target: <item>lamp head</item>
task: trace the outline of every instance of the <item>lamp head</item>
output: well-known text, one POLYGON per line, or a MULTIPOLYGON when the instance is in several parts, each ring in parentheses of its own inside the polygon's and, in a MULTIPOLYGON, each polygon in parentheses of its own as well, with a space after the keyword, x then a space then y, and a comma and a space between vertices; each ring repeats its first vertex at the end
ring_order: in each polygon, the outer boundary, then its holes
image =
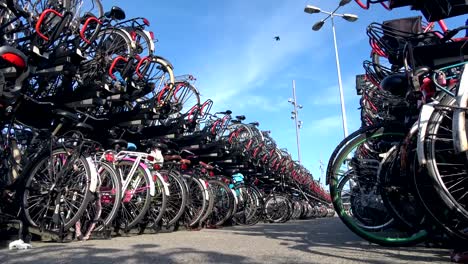
POLYGON ((351 2, 351 0, 342 0, 339 2, 339 6, 343 6, 351 2))
POLYGON ((343 14, 342 18, 346 20, 346 21, 353 22, 357 21, 358 20, 358 16, 353 14, 343 14))
POLYGON ((312 30, 317 31, 321 29, 325 22, 324 21, 320 21, 316 23, 312 26, 312 30))
POLYGON ((317 13, 321 12, 321 9, 317 7, 311 5, 307 5, 304 9, 304 12, 310 14, 317 13))

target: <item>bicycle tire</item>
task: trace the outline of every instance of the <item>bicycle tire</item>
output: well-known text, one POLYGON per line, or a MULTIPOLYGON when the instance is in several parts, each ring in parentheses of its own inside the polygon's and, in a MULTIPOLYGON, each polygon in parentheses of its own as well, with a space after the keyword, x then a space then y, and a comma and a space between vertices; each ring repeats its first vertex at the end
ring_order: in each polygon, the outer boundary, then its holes
MULTIPOLYGON (((130 194, 129 196, 132 197, 133 195, 131 190, 124 190, 122 197, 122 201, 119 212, 118 221, 118 227, 125 229, 130 229, 136 226, 143 218, 147 213, 150 207, 151 201, 151 195, 148 187, 150 184, 151 179, 151 175, 147 174, 145 169, 142 164, 138 164, 137 170, 134 172, 140 175, 136 177, 142 177, 148 186, 143 186, 147 190, 145 195, 139 199, 144 201, 143 206, 139 208, 138 212, 131 212, 126 208, 126 204, 130 201, 125 201, 127 195, 130 194), (121 221, 124 214, 130 216, 130 222, 127 218, 126 223, 121 221)), ((116 163, 116 168, 120 175, 121 179, 127 179, 122 174, 121 167, 127 166, 131 168, 134 164, 134 161, 121 160, 116 163)))
MULTIPOLYGON (((50 158, 58 157, 59 155, 68 156, 68 150, 59 148, 52 151, 46 151, 39 155, 35 160, 31 162, 32 165, 24 170, 26 176, 24 179, 24 189, 21 194, 21 202, 22 212, 25 218, 31 226, 45 228, 40 224, 43 224, 45 214, 39 212, 42 223, 40 223, 34 220, 32 214, 32 205, 29 204, 28 198, 32 192, 37 191, 37 188, 39 188, 38 196, 44 194, 49 196, 49 200, 58 198, 58 192, 55 194, 51 190, 44 192, 39 189, 44 187, 43 184, 37 183, 36 184, 32 183, 36 174, 40 171, 41 166, 49 162, 50 158), (51 199, 50 195, 54 195, 51 199)), ((81 185, 78 177, 73 178, 73 184, 81 186, 81 194, 74 191, 71 205, 78 208, 72 215, 67 221, 61 224, 56 223, 51 225, 53 227, 45 227, 48 231, 56 231, 60 229, 67 230, 75 224, 80 218, 84 212, 91 198, 91 170, 85 158, 81 155, 74 161, 80 163, 80 165, 73 164, 73 170, 81 169, 84 172, 85 178, 81 180, 81 185), (77 206, 75 203, 76 197, 82 196, 82 201, 77 206)), ((59 219, 53 219, 57 213, 56 212, 58 205, 62 209, 64 208, 58 204, 55 203, 52 217, 52 221, 57 222, 59 219)), ((66 192, 74 189, 67 185, 66 192)), ((48 208, 42 207, 47 211, 51 209, 49 205, 48 208)), ((65 214, 62 215, 69 215, 72 211, 70 210, 65 214)), ((52 171, 59 173, 61 172, 57 169, 52 171)), ((72 173, 66 175, 69 176, 74 174, 72 173)), ((55 173, 53 177, 58 177, 55 173)), ((67 195, 62 193, 61 196, 67 195)), ((52 172, 49 169, 48 172, 52 172)))
POLYGON ((187 188, 183 180, 179 174, 174 171, 160 170, 160 175, 167 176, 171 195, 168 198, 167 207, 164 213, 163 218, 163 225, 170 226, 175 225, 184 213, 187 201, 187 188))
POLYGON ((342 221, 351 231, 370 242, 385 246, 393 247, 413 245, 421 242, 425 240, 427 236, 427 231, 424 230, 406 237, 390 237, 384 234, 380 236, 374 232, 364 229, 356 223, 347 213, 342 203, 341 197, 341 193, 338 193, 339 189, 343 187, 349 174, 344 175, 339 181, 337 171, 339 168, 338 164, 343 163, 348 154, 353 150, 355 146, 366 141, 368 137, 372 138, 376 138, 384 135, 404 138, 405 132, 402 133, 398 126, 388 124, 380 124, 374 126, 361 128, 350 135, 341 142, 340 143, 332 154, 327 169, 327 174, 328 182, 330 185, 330 192, 335 210, 342 221))

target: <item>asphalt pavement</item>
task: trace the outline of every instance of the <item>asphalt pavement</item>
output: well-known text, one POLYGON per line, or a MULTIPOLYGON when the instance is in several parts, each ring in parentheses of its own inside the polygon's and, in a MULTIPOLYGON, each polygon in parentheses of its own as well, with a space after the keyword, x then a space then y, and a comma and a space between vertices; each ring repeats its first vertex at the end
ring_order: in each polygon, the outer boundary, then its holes
POLYGON ((349 231, 338 218, 328 218, 299 221, 294 221, 283 224, 259 224, 255 226, 238 226, 220 229, 206 229, 199 231, 181 231, 170 233, 135 235, 113 238, 109 240, 94 240, 83 242, 60 243, 46 242, 35 242, 32 249, 24 251, 10 251, 6 249, 0 249, 0 263, 22 264, 29 263, 39 264, 70 263, 81 263, 85 264, 100 263, 213 263, 366 263, 370 264, 393 263, 449 263, 449 250, 420 247, 402 248, 384 248, 364 241, 349 231))

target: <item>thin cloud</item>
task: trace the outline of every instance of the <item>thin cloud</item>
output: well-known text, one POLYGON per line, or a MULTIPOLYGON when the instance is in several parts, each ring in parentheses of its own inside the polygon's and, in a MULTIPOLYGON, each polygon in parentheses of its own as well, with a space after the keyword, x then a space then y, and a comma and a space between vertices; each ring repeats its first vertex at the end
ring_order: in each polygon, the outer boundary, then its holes
MULTIPOLYGON (((216 103, 215 107, 224 107, 230 104, 235 105, 239 102, 234 101, 236 96, 261 86, 270 79, 272 75, 286 68, 295 58, 299 54, 306 50, 321 46, 320 33, 311 38, 309 34, 304 34, 304 29, 300 27, 303 12, 294 5, 287 2, 274 8, 273 13, 249 17, 246 21, 231 21, 231 23, 242 23, 238 26, 243 28, 245 23, 250 25, 249 30, 242 35, 234 38, 227 33, 225 42, 220 42, 217 50, 213 50, 214 56, 209 56, 214 60, 204 63, 207 67, 206 71, 202 73, 200 85, 205 94, 210 95, 216 103), (274 41, 272 36, 278 33, 281 37, 281 41, 274 41), (301 18, 296 14, 301 13, 301 18)), ((242 5, 248 5, 251 3, 238 3, 242 5)))
POLYGON ((342 127, 342 122, 341 115, 332 115, 334 116, 330 116, 314 120, 313 124, 306 126, 305 130, 307 134, 308 133, 323 134, 330 133, 330 131, 336 131, 342 127))
MULTIPOLYGON (((340 99, 338 83, 335 84, 324 89, 319 89, 323 92, 310 98, 309 102, 315 106, 325 106, 340 105, 340 99)), ((354 102, 360 99, 356 94, 355 83, 355 77, 347 77, 343 83, 343 88, 344 98, 345 102, 350 102, 350 101, 354 102)), ((338 80, 335 81, 338 82, 338 80)))
POLYGON ((278 112, 283 110, 290 106, 286 99, 282 98, 278 96, 273 98, 265 96, 253 95, 248 95, 244 97, 239 97, 235 105, 240 110, 250 110, 255 109, 256 111, 271 112, 278 112))

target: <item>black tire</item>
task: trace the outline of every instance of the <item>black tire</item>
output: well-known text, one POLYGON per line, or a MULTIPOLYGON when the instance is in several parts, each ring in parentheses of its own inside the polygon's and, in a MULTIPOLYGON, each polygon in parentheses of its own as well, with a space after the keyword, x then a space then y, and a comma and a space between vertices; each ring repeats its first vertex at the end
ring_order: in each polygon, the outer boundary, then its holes
MULTIPOLYGON (((138 169, 134 172, 139 174, 132 177, 142 177, 144 186, 142 189, 144 193, 139 193, 138 196, 131 194, 131 190, 125 189, 122 195, 122 201, 119 212, 118 216, 117 227, 126 230, 130 229, 135 226, 141 221, 148 211, 151 203, 152 199, 149 188, 147 188, 150 184, 150 175, 147 174, 142 166, 138 164, 138 169), (132 200, 139 205, 138 208, 132 207, 131 204, 132 200), (125 197, 129 195, 129 198, 125 197)), ((119 174, 123 174, 128 173, 126 169, 130 170, 135 162, 132 161, 122 160, 117 162, 116 167, 119 174)), ((119 175, 124 179, 126 179, 127 175, 119 175)))
MULTIPOLYGON (((392 124, 384 125, 380 124, 374 126, 361 128, 344 139, 338 146, 333 153, 330 159, 327 170, 327 181, 330 185, 330 193, 335 210, 340 218, 347 227, 356 234, 369 241, 384 246, 405 246, 417 244, 425 240, 427 236, 427 231, 423 230, 411 232, 403 233, 389 224, 391 222, 381 222, 382 224, 373 223, 369 224, 353 214, 353 217, 349 215, 343 204, 341 191, 348 180, 350 181, 352 170, 348 170, 346 173, 340 172, 342 164, 355 147, 367 141, 368 139, 373 140, 382 136, 385 141, 394 142, 403 139, 407 130, 396 124, 392 124), (390 227, 393 232, 387 232, 390 227)), ((353 200, 354 195, 350 195, 350 205, 354 204, 353 200)), ((388 144, 380 147, 384 149, 392 146, 388 144)))
POLYGON ((234 205, 235 207, 234 199, 233 195, 228 185, 221 181, 212 179, 208 181, 212 189, 213 194, 214 198, 214 205, 213 212, 210 218, 209 217, 210 223, 216 226, 220 226, 224 224, 232 215, 234 211, 234 205))
POLYGON ((187 184, 188 188, 188 197, 186 206, 185 215, 184 219, 187 225, 191 227, 195 226, 199 221, 202 218, 203 214, 208 206, 208 201, 205 192, 205 188, 199 180, 195 178, 190 175, 184 174, 183 176, 187 184))
POLYGON ((179 174, 174 171, 160 170, 160 174, 164 176, 162 177, 167 177, 169 185, 170 192, 170 196, 168 197, 167 206, 162 219, 164 226, 170 226, 175 225, 184 213, 186 207, 187 201, 187 188, 184 181, 179 174))
MULTIPOLYGON (((468 226, 468 203, 463 203, 466 191, 468 187, 466 183, 466 173, 468 166, 466 153, 455 154, 453 149, 452 132, 452 119, 453 111, 449 108, 443 109, 436 109, 433 113, 428 122, 425 141, 425 146, 427 162, 427 176, 434 187, 419 190, 428 193, 432 193, 431 197, 432 203, 425 201, 426 207, 431 213, 443 226, 448 232, 464 240, 468 240, 468 233, 466 233, 468 226), (462 190, 462 194, 458 193, 462 190), (431 205, 438 204, 439 206, 431 205)), ((441 101, 440 105, 444 105, 455 106, 455 98, 447 97, 441 101)))
POLYGON ((79 156, 70 167, 69 162, 69 156, 67 150, 63 149, 57 149, 51 152, 47 151, 39 155, 24 172, 24 189, 21 195, 21 204, 24 216, 31 226, 42 228, 46 230, 55 232, 61 229, 66 230, 73 226, 80 218, 84 212, 91 198, 91 192, 90 188, 91 180, 91 170, 84 156, 79 156), (68 209, 64 208, 63 204, 60 200, 72 194, 71 202, 67 201, 68 209), (64 177, 62 168, 64 164, 68 166, 64 177), (53 163, 55 168, 51 171, 47 164, 53 163), (41 179, 39 174, 44 173, 50 174, 53 170, 53 175, 44 175, 41 179), (57 210, 61 211, 65 219, 61 219, 57 210), (58 174, 61 174, 62 178, 57 178, 58 174), (54 162, 50 163, 51 157, 54 162), (45 165, 45 169, 40 169, 45 165), (60 224, 57 222, 64 221, 60 224))
POLYGON ((149 221, 151 226, 155 227, 159 225, 166 209, 167 205, 167 195, 165 191, 164 185, 159 177, 154 176, 153 178, 155 187, 155 195, 151 197, 151 204, 146 216, 149 221))

